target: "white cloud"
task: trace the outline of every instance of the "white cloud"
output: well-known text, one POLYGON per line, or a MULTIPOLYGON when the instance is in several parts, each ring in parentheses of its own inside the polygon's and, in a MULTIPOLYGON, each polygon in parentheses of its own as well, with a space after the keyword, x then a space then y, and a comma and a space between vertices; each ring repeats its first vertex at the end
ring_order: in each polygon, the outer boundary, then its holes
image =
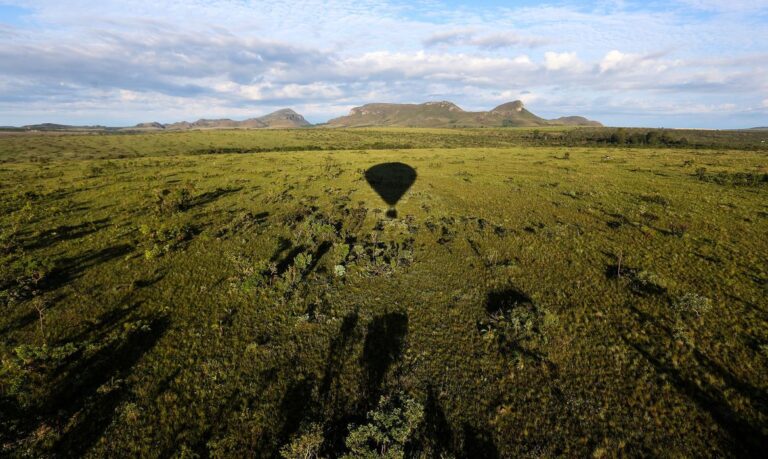
POLYGON ((144 118, 146 110, 169 122, 186 110, 204 116, 244 116, 286 106, 309 109, 319 120, 346 112, 350 106, 377 101, 416 102, 428 99, 449 99, 470 109, 486 109, 496 103, 521 98, 535 111, 591 115, 599 119, 621 111, 642 114, 681 113, 705 100, 713 118, 730 109, 719 121, 737 124, 740 107, 765 106, 768 92, 768 29, 758 11, 768 0, 735 0, 725 3, 708 0, 691 0, 661 7, 656 3, 637 5, 559 2, 554 6, 445 8, 431 0, 417 0, 407 3, 385 0, 307 0, 298 4, 268 0, 167 0, 159 11, 156 1, 82 0, 4 0, 32 9, 29 22, 0 29, 0 124, 15 124, 17 117, 39 115, 38 121, 47 121, 51 114, 91 113, 94 123, 109 115, 144 118), (691 8, 712 10, 722 14, 692 16, 691 8))
POLYGON ((441 31, 433 34, 423 41, 426 46, 448 45, 457 46, 466 46, 477 47, 483 49, 494 50, 503 48, 522 47, 534 48, 550 43, 550 40, 542 37, 528 36, 518 33, 510 31, 502 31, 490 33, 480 34, 474 29, 468 29, 454 29, 446 31, 441 31))
POLYGON ((604 72, 615 69, 621 66, 628 60, 629 56, 624 54, 617 50, 612 50, 604 57, 600 64, 600 68, 601 72, 604 72))
POLYGON ((661 60, 658 55, 643 55, 635 53, 623 53, 617 50, 612 50, 605 55, 599 64, 600 72, 603 73, 612 71, 637 72, 644 72, 649 73, 666 71, 670 66, 679 64, 675 62, 666 62, 661 60))
POLYGON ((562 70, 570 72, 576 72, 584 70, 585 64, 580 60, 575 52, 566 52, 562 53, 552 52, 546 52, 544 56, 545 58, 545 66, 547 70, 558 71, 562 70))
POLYGON ((525 72, 533 70, 537 67, 526 54, 510 58, 506 57, 478 56, 466 54, 434 53, 428 53, 421 51, 414 53, 393 53, 386 51, 366 53, 358 57, 343 59, 338 62, 342 74, 373 79, 378 77, 395 76, 410 78, 421 78, 459 80, 496 75, 506 75, 510 72, 525 72))

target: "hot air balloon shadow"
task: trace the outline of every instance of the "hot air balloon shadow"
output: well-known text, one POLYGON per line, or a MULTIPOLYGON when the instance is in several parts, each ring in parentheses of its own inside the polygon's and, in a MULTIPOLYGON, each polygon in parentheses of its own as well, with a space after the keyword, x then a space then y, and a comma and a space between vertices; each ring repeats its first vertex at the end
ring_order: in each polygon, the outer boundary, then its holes
POLYGON ((400 199, 416 180, 417 174, 415 170, 410 166, 406 164, 398 162, 393 162, 389 163, 384 163, 373 166, 365 172, 365 178, 369 184, 389 206, 386 216, 390 218, 397 218, 397 212, 394 207, 400 199))

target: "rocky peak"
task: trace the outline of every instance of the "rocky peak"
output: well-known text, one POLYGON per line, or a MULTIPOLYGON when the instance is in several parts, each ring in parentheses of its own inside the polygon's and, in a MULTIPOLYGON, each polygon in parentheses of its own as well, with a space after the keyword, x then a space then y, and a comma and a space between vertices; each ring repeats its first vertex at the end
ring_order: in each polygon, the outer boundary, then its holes
POLYGON ((518 100, 503 104, 493 109, 492 112, 497 113, 521 113, 524 109, 524 105, 522 101, 518 100))

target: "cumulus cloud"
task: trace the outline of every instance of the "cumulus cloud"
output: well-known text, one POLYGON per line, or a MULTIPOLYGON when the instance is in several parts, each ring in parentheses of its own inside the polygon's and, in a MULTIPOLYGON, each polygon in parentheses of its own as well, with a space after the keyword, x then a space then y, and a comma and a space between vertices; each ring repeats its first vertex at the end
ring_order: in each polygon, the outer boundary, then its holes
POLYGON ((240 38, 225 35, 201 36, 170 31, 146 36, 136 36, 111 33, 82 44, 65 41, 54 43, 28 43, 10 47, 0 47, 0 60, 6 64, 0 72, 5 78, 17 78, 45 85, 67 85, 84 88, 116 88, 134 91, 154 91, 176 96, 195 96, 212 92, 211 79, 221 79, 242 84, 250 82, 256 77, 279 75, 290 84, 292 75, 302 78, 295 72, 328 65, 328 55, 316 50, 301 49, 287 44, 240 38))
POLYGON ((487 77, 507 75, 511 72, 526 72, 534 70, 536 66, 527 55, 512 57, 477 56, 466 54, 435 54, 422 51, 414 53, 393 53, 384 51, 364 54, 358 57, 349 58, 337 61, 338 71, 342 74, 366 79, 383 78, 417 78, 462 80, 475 77, 487 77))
POLYGON ((565 52, 561 53, 553 52, 546 52, 544 56, 545 61, 544 65, 547 70, 556 71, 578 72, 584 70, 586 66, 578 57, 575 52, 565 52))
POLYGON ((450 9, 431 1, 397 2, 382 0, 308 0, 300 6, 284 2, 241 0, 168 0, 160 12, 151 0, 117 1, 4 0, 27 7, 24 23, 0 26, 0 124, 17 124, 21 116, 43 121, 91 116, 89 122, 102 122, 110 116, 121 116, 135 123, 151 116, 167 121, 190 112, 205 116, 250 116, 286 106, 305 111, 317 122, 346 112, 352 106, 375 101, 418 102, 428 99, 450 99, 469 109, 486 109, 507 100, 522 99, 541 115, 583 114, 611 123, 611 117, 632 107, 643 121, 642 114, 703 113, 696 104, 729 110, 719 121, 737 124, 741 113, 763 103, 768 90, 768 31, 745 1, 730 2, 729 14, 706 15, 690 22, 691 9, 716 8, 716 2, 696 0, 670 8, 591 4, 496 8, 485 6, 450 9))
POLYGON ((659 53, 652 55, 645 55, 634 53, 623 53, 617 50, 612 50, 607 53, 600 62, 599 67, 602 73, 614 71, 626 71, 635 72, 640 71, 653 73, 654 72, 662 72, 666 70, 671 66, 677 65, 677 62, 665 62, 660 59, 663 53, 659 53))

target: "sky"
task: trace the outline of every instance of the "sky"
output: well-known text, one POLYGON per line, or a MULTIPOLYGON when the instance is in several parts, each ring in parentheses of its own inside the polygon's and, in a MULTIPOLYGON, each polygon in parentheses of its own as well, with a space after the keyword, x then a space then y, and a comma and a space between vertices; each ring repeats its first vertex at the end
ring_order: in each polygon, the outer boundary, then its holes
POLYGON ((768 0, 571 1, 353 0, 260 1, 242 0, 0 0, 0 125, 20 125, 44 122, 122 126, 151 121, 168 122, 206 118, 244 119, 291 107, 314 123, 347 114, 352 107, 374 102, 410 103, 449 100, 470 111, 488 110, 505 102, 521 99, 534 114, 549 118, 579 114, 612 126, 731 128, 768 126, 768 0))

